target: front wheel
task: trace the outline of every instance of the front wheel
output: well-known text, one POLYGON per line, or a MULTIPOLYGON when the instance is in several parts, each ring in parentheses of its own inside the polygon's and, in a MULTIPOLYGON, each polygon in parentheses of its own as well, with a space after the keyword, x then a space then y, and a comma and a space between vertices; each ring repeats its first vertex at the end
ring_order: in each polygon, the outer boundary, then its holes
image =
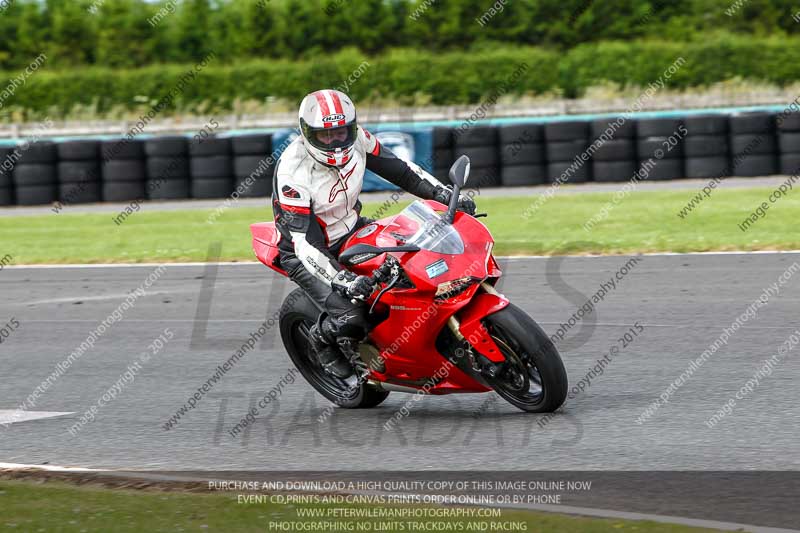
POLYGON ((486 380, 500 396, 521 410, 533 413, 544 413, 554 411, 560 407, 566 398, 568 387, 567 375, 561 358, 556 348, 541 327, 523 311, 510 303, 506 308, 486 317, 484 321, 491 336, 507 360, 505 367, 496 377, 486 380))
POLYGON ((282 341, 293 363, 310 385, 330 401, 344 408, 366 408, 375 407, 385 400, 389 393, 378 389, 369 384, 360 382, 354 376, 345 380, 336 377, 323 369, 309 341, 309 331, 316 321, 319 311, 304 292, 300 289, 296 289, 287 296, 281 309, 279 322, 282 341))

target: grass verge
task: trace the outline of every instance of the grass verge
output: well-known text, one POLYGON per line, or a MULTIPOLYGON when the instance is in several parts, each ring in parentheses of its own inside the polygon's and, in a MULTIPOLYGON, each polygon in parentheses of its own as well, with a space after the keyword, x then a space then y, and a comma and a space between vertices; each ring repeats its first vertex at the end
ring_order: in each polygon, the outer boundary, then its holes
MULTIPOLYGON (((426 522, 413 518, 409 520, 335 517, 327 510, 378 509, 378 506, 337 504, 299 504, 285 505, 269 503, 239 504, 234 493, 217 493, 205 494, 143 490, 110 489, 93 486, 76 486, 56 481, 43 482, 0 480, 0 531, 32 531, 72 533, 101 531, 134 532, 224 531, 233 533, 275 531, 381 531, 385 533, 400 531, 414 531, 409 524, 426 522), (276 524, 299 524, 307 526, 315 523, 326 524, 320 529, 285 529, 276 524), (326 518, 304 518, 300 516, 314 509, 320 510, 320 514, 332 516, 326 518), (352 528, 330 529, 336 524, 351 524, 352 528), (370 523, 369 529, 359 529, 358 523, 370 523)), ((628 521, 564 516, 555 514, 502 510, 500 518, 433 518, 433 522, 443 524, 436 531, 476 531, 469 522, 482 522, 502 524, 516 524, 514 531, 537 533, 560 531, 575 533, 590 533, 635 531, 641 533, 702 533, 710 530, 644 521, 628 521)))
MULTIPOLYGON (((483 220, 492 232, 496 242, 495 252, 500 255, 587 253, 606 254, 741 250, 777 250, 800 249, 800 196, 791 194, 770 205, 765 215, 744 233, 737 226, 768 198, 771 188, 718 190, 684 219, 676 214, 695 193, 687 190, 634 192, 610 209, 608 216, 587 231, 583 225, 613 201, 614 193, 592 193, 555 196, 526 219, 523 214, 537 197, 477 198, 478 210, 490 214, 483 220)), ((118 226, 113 221, 116 213, 69 214, 69 206, 60 214, 29 216, 0 217, 0 257, 11 256, 14 264, 64 263, 206 261, 211 243, 222 242, 221 261, 254 260, 248 224, 272 219, 271 211, 265 199, 265 207, 228 209, 212 225, 206 222, 213 210, 154 211, 145 204, 118 226)), ((397 212, 408 203, 411 195, 407 195, 382 216, 397 212)), ((363 213, 368 216, 376 212, 380 204, 366 204, 363 213)))

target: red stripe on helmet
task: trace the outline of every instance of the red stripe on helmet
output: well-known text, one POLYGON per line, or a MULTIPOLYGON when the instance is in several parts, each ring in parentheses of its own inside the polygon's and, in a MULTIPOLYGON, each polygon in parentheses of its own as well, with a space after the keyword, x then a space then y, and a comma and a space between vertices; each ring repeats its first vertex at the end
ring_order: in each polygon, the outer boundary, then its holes
POLYGON ((314 93, 314 94, 320 106, 321 114, 323 117, 331 114, 328 104, 322 91, 318 91, 314 93))
MULTIPOLYGON (((337 113, 343 114, 344 113, 341 101, 338 95, 335 91, 327 91, 330 96, 332 100, 334 105, 335 111, 337 113)), ((343 123, 339 124, 343 126, 343 123)))
MULTIPOLYGON (((320 107, 321 117, 324 117, 330 115, 330 109, 329 107, 323 91, 318 91, 314 93, 320 107)), ((335 125, 331 122, 323 122, 323 128, 331 128, 335 125)))

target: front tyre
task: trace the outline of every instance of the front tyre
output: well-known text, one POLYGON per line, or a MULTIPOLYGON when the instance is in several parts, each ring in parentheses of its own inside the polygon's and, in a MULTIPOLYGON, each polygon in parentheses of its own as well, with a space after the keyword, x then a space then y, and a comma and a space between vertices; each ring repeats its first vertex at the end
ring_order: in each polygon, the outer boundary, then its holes
POLYGON ((506 308, 485 318, 484 322, 491 336, 507 360, 505 368, 494 378, 486 380, 500 396, 521 410, 532 413, 543 413, 555 411, 564 403, 568 389, 568 381, 565 369, 558 351, 540 326, 522 310, 510 303, 506 308))
POLYGON ((332 375, 323 369, 309 341, 309 331, 316 321, 320 311, 301 289, 296 289, 287 296, 281 308, 279 323, 281 337, 285 348, 295 366, 311 386, 331 402, 346 408, 364 408, 375 407, 385 400, 389 393, 378 389, 366 383, 361 383, 354 377, 343 380, 332 375))

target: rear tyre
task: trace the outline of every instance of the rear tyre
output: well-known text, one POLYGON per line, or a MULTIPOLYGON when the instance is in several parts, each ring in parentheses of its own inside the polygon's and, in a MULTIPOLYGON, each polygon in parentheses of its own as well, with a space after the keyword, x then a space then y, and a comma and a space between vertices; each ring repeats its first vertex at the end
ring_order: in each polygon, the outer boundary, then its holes
POLYGON ((568 387, 567 375, 558 351, 546 334, 533 319, 512 303, 506 308, 487 317, 485 321, 491 335, 510 364, 498 376, 486 380, 500 396, 519 409, 532 413, 540 413, 553 412, 561 406, 566 398, 568 387))
POLYGON ((366 383, 359 383, 354 376, 344 381, 326 372, 320 364, 309 342, 309 331, 316 321, 320 311, 301 289, 296 289, 287 296, 281 308, 279 323, 282 341, 293 363, 310 385, 328 400, 343 408, 369 408, 377 406, 385 400, 389 393, 378 389, 366 383))

